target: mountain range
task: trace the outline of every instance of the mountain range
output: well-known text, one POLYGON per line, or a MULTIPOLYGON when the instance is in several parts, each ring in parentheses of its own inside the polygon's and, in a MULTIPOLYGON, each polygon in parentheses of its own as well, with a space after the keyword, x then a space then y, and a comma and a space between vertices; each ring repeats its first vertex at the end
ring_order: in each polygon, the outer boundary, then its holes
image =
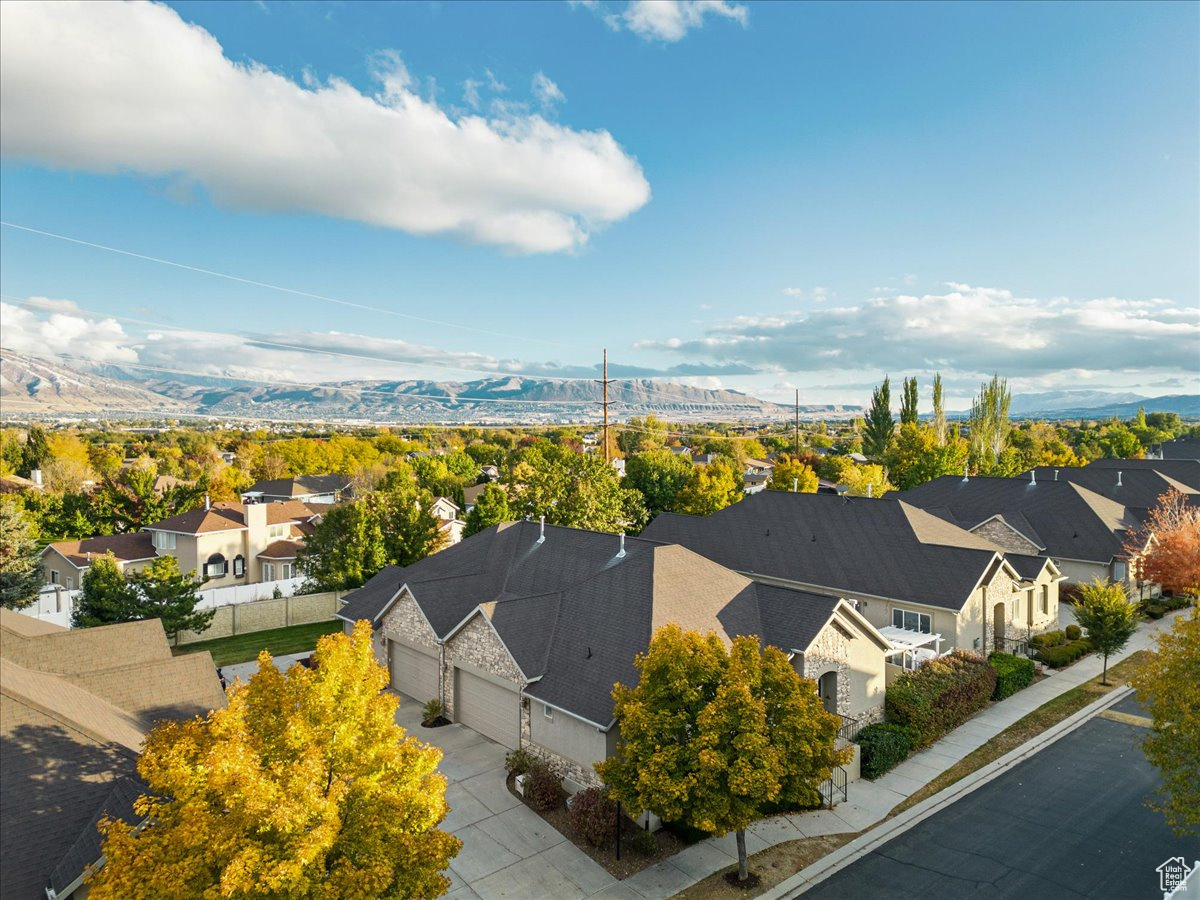
MULTIPOLYGON (((306 385, 273 385, 219 378, 147 378, 146 373, 113 365, 69 364, 6 351, 0 354, 0 406, 4 414, 103 415, 114 417, 143 417, 147 415, 187 415, 289 421, 432 423, 535 423, 594 420, 601 410, 602 386, 594 381, 502 376, 466 382, 419 380, 360 380, 306 385)), ((642 379, 613 381, 609 388, 610 416, 615 420, 651 414, 674 420, 791 421, 796 409, 731 390, 713 390, 642 379)), ((1013 396, 1010 411, 1014 418, 1131 418, 1139 407, 1200 419, 1200 395, 1184 395, 1150 398, 1131 393, 1071 390, 1013 396)), ((799 408, 802 419, 844 419, 864 414, 862 406, 805 404, 799 408)))

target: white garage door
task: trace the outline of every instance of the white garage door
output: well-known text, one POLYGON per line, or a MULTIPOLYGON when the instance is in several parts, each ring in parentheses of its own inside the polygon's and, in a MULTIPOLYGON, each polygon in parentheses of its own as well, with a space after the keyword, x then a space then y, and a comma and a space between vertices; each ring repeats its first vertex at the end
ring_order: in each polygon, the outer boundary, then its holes
POLYGON ((502 685, 487 680, 464 670, 455 668, 454 719, 507 747, 515 748, 518 742, 519 702, 515 685, 502 685))
POLYGON ((390 641, 389 658, 392 688, 422 703, 440 696, 438 681, 438 659, 419 650, 395 641, 390 641))

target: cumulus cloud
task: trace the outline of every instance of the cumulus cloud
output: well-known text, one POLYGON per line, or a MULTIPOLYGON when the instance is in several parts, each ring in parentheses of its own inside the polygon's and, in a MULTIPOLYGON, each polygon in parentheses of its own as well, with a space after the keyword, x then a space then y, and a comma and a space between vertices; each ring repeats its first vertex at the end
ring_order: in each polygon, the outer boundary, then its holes
POLYGON ((538 71, 534 76, 532 86, 534 96, 544 110, 552 110, 556 105, 566 101, 565 96, 557 84, 542 72, 538 71))
POLYGON ((1011 291, 953 283, 941 294, 877 296, 853 305, 828 306, 772 316, 743 316, 710 328, 702 338, 641 342, 640 347, 670 352, 692 360, 742 364, 773 371, 806 372, 845 370, 860 372, 939 371, 973 377, 994 372, 1015 378, 1066 378, 1073 369, 1105 374, 1186 370, 1194 363, 1200 340, 1200 310, 1162 299, 1133 300, 1118 298, 1086 299, 1017 297, 1011 291))
MULTIPOLYGON (((147 3, 11 3, 0 4, 0 148, 6 157, 92 172, 128 171, 203 185, 218 205, 262 211, 316 213, 424 235, 446 235, 520 252, 569 251, 581 247, 596 229, 626 217, 649 201, 649 186, 639 165, 607 131, 575 131, 515 106, 505 115, 452 115, 419 93, 397 54, 382 54, 376 61, 377 92, 365 94, 341 79, 293 81, 256 63, 232 62, 211 33, 183 21, 170 7, 147 3)), ((489 85, 494 92, 504 88, 489 71, 489 85)), ((479 89, 464 88, 468 104, 479 89)))
POLYGON ((573 8, 584 8, 596 14, 613 30, 629 30, 646 40, 677 42, 693 29, 702 27, 707 16, 736 21, 745 28, 748 21, 748 10, 746 6, 726 0, 632 0, 620 11, 615 11, 596 0, 568 0, 573 8))
POLYGON ((114 318, 95 318, 77 313, 75 305, 69 301, 35 297, 28 300, 29 309, 0 301, 0 345, 15 352, 41 356, 48 351, 100 363, 136 363, 138 358, 135 342, 114 318), (47 314, 39 316, 38 310, 47 314))

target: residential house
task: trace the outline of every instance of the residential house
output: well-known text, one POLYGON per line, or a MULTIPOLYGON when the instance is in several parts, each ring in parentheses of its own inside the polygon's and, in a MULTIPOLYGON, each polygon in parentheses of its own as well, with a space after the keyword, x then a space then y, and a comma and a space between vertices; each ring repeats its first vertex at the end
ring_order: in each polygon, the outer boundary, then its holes
POLYGON ((1200 439, 1194 438, 1181 438, 1162 443, 1152 448, 1154 455, 1161 460, 1181 460, 1200 461, 1200 439))
POLYGON ((497 481, 501 475, 498 467, 494 465, 485 465, 481 467, 481 472, 484 478, 491 482, 497 481))
POLYGON ((465 522, 459 506, 448 498, 440 496, 435 499, 432 507, 432 511, 438 523, 438 532, 441 537, 441 546, 444 547, 459 543, 462 539, 465 522))
POLYGON ((1080 584, 1098 577, 1124 583, 1132 590, 1136 587, 1124 545, 1130 534, 1142 525, 1136 510, 1067 479, 1054 480, 1052 471, 1048 477, 1011 478, 943 476, 899 494, 900 499, 1012 551, 1051 558, 1066 580, 1080 584))
POLYGON ((743 489, 745 494, 750 495, 759 493, 765 490, 770 479, 771 475, 764 473, 747 473, 743 475, 743 489))
POLYGON ((611 694, 614 682, 636 683, 635 655, 646 650, 653 631, 666 623, 719 635, 727 644, 735 635, 752 634, 788 653, 799 673, 818 681, 828 707, 851 720, 874 721, 882 718, 886 655, 895 648, 841 598, 756 582, 680 547, 615 535, 526 522, 495 525, 447 550, 405 568, 387 567, 351 596, 339 614, 349 631, 357 620, 368 619, 376 630, 376 654, 390 667, 392 688, 420 702, 439 698, 448 716, 508 747, 528 747, 559 762, 577 786, 598 783, 591 765, 613 753, 618 736, 611 694))
POLYGON ((480 484, 467 487, 463 490, 464 507, 462 511, 464 516, 470 513, 474 508, 480 496, 488 486, 490 482, 488 483, 480 484))
POLYGON ((249 499, 269 502, 293 500, 304 503, 333 504, 353 497, 353 486, 349 476, 332 474, 298 476, 291 478, 259 481, 243 494, 243 500, 249 499))
POLYGON ((748 457, 745 461, 745 471, 747 474, 770 475, 775 466, 774 462, 767 460, 762 460, 748 457))
POLYGON ((203 652, 174 657, 158 619, 86 629, 69 630, 0 608, 0 842, 5 856, 0 871, 0 896, 7 898, 49 898, 84 897, 82 881, 85 869, 102 861, 97 823, 103 815, 137 823, 133 802, 146 789, 136 775, 136 758, 148 729, 158 719, 184 719, 225 705, 225 698, 210 654, 203 652))
POLYGON ((266 503, 215 503, 148 525, 142 532, 52 543, 43 551, 42 562, 46 583, 61 584, 69 590, 79 586, 92 559, 110 552, 127 575, 140 570, 159 555, 175 556, 182 572, 194 571, 205 580, 208 588, 286 579, 296 576, 295 563, 300 546, 319 520, 319 514, 298 501, 266 503))
MULTIPOLYGON (((1187 495, 1193 495, 1200 501, 1200 491, 1156 468, 1147 468, 1061 467, 1040 466, 1025 473, 1019 478, 1043 481, 1050 480, 1063 480, 1076 484, 1134 511, 1148 511, 1157 505, 1159 498, 1170 491, 1175 490, 1187 495)), ((1195 466, 1200 470, 1200 462, 1195 466)))
POLYGON ((1057 625, 1059 571, 1053 563, 1026 553, 1009 553, 994 543, 891 496, 879 499, 812 493, 764 491, 705 518, 662 513, 643 531, 642 538, 678 544, 754 580, 846 598, 866 620, 887 636, 891 627, 910 634, 889 633, 898 647, 903 639, 908 660, 958 648, 983 652, 995 649, 1017 649, 1032 635, 1057 625))

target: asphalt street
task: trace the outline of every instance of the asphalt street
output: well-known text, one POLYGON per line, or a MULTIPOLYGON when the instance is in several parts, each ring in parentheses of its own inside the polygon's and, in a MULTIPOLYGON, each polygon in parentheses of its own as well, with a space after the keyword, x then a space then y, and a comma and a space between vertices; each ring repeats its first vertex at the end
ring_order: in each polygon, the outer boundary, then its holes
MULTIPOLYGON (((1157 867, 1170 857, 1200 858, 1200 839, 1175 837, 1160 814, 1147 806, 1161 780, 1139 747, 1147 732, 1144 727, 1100 717, 1087 723, 1009 771, 873 851, 804 894, 805 900, 985 898, 1124 900, 1161 897, 1157 867)), ((1112 708, 1122 713, 1145 716, 1131 695, 1112 708)), ((1200 898, 1200 880, 1179 898, 1200 898)))

